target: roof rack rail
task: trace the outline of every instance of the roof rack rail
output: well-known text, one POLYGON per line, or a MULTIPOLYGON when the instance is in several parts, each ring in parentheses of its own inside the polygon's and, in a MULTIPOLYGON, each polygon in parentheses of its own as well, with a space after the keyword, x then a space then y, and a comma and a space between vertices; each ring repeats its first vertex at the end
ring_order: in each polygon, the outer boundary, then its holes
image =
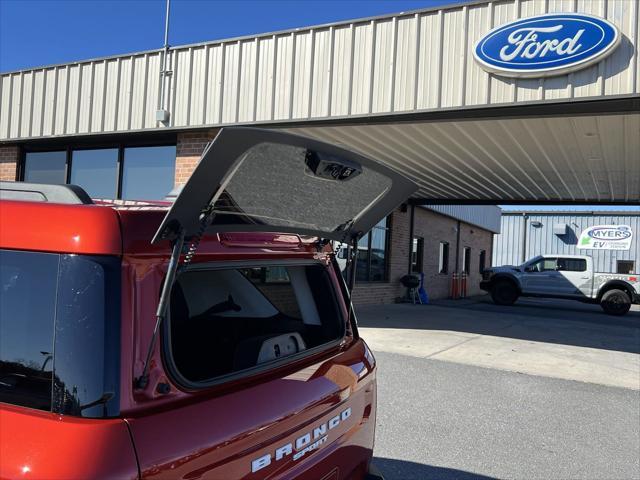
POLYGON ((67 204, 93 204, 93 202, 85 190, 76 185, 66 184, 43 184, 7 181, 0 181, 0 200, 7 200, 31 201, 40 202, 47 202, 67 204))

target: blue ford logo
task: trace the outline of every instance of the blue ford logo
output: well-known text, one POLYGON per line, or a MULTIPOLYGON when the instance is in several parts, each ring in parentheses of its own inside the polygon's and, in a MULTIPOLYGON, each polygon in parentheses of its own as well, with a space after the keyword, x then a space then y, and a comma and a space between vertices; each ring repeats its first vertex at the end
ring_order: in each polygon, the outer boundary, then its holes
POLYGON ((601 60, 613 51, 620 41, 620 34, 615 26, 602 18, 584 14, 560 13, 525 18, 495 28, 477 42, 474 49, 474 57, 485 70, 505 76, 518 77, 539 77, 559 75, 587 67, 601 60))

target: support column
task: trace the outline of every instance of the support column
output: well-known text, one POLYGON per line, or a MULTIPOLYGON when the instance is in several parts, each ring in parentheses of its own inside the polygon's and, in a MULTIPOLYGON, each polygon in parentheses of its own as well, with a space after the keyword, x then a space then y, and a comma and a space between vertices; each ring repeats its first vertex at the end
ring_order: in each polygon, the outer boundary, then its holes
POLYGON ((7 181, 13 181, 17 180, 19 158, 20 154, 19 146, 15 145, 5 145, 0 147, 0 180, 7 181))

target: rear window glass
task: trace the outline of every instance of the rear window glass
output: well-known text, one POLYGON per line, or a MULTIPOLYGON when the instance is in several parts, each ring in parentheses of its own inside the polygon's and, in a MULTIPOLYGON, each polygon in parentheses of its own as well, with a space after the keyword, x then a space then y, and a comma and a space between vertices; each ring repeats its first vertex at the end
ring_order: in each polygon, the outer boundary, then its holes
POLYGON ((323 266, 303 265, 206 270, 201 267, 182 273, 173 288, 170 304, 169 333, 168 344, 174 369, 185 382, 206 382, 227 375, 267 364, 336 340, 344 334, 344 326, 328 276, 323 266))
POLYGON ((374 204, 377 199, 392 187, 392 179, 365 167, 360 174, 343 181, 330 180, 313 174, 305 164, 307 149, 282 144, 262 143, 251 148, 245 153, 231 179, 225 188, 225 192, 215 204, 215 211, 224 217, 217 217, 216 221, 222 223, 253 223, 302 228, 330 232, 334 231, 345 222, 356 218, 374 204), (236 220, 231 220, 226 216, 231 216, 236 220))
POLYGON ((115 416, 119 410, 119 351, 120 261, 116 258, 0 250, 0 402, 60 413, 90 417, 115 416))

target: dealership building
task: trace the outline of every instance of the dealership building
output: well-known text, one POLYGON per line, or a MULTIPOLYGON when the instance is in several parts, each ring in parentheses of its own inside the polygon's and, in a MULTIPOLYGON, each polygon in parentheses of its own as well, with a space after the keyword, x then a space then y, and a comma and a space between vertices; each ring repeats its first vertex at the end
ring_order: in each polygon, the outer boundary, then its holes
POLYGON ((594 269, 598 272, 627 274, 632 273, 639 273, 640 242, 637 237, 640 232, 640 211, 601 211, 591 212, 535 210, 531 211, 509 211, 502 214, 500 233, 495 235, 492 263, 494 266, 505 265, 519 265, 540 254, 559 255, 586 255, 592 257, 594 269), (614 238, 613 242, 604 240, 598 243, 596 234, 589 237, 588 233, 593 227, 602 232, 601 239, 614 238), (625 232, 625 236, 615 237, 610 234, 617 229, 625 232), (583 241, 588 236, 592 241, 583 241))
POLYGON ((420 186, 417 193, 363 238, 356 299, 361 302, 392 302, 406 292, 398 280, 409 272, 424 272, 427 292, 434 298, 448 295, 451 273, 467 271, 472 295, 482 266, 503 258, 493 250, 494 234, 500 232, 500 203, 599 203, 636 204, 640 201, 640 123, 639 2, 622 0, 500 0, 471 2, 444 7, 103 58, 0 74, 0 178, 4 180, 81 184, 93 198, 161 199, 175 186, 186 182, 207 143, 225 126, 246 125, 283 130, 346 146, 403 172, 420 186))

